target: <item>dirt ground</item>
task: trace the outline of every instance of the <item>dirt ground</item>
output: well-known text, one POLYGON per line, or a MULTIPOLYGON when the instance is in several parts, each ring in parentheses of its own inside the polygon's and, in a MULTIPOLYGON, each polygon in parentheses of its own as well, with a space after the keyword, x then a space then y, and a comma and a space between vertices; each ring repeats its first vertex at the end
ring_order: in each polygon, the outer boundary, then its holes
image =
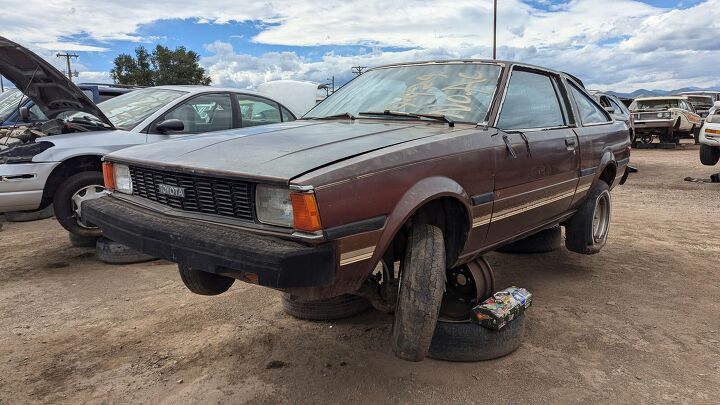
POLYGON ((395 359, 389 347, 391 317, 372 311, 351 319, 330 323, 313 323, 296 320, 283 313, 277 292, 237 282, 228 293, 215 297, 192 295, 182 284, 175 265, 161 261, 125 266, 104 265, 95 260, 92 249, 71 248, 66 234, 53 219, 29 223, 5 223, 0 238, 0 404, 37 403, 365 403, 717 403, 720 392, 720 228, 720 184, 699 184, 682 181, 685 176, 707 177, 716 170, 700 165, 696 146, 685 144, 681 150, 634 150, 632 161, 641 171, 613 192, 614 210, 609 243, 601 253, 592 257, 573 254, 564 249, 548 254, 528 256, 489 254, 501 287, 515 283, 535 293, 535 303, 528 314, 526 337, 520 349, 506 358, 480 363, 453 363, 430 360, 414 364, 395 359))

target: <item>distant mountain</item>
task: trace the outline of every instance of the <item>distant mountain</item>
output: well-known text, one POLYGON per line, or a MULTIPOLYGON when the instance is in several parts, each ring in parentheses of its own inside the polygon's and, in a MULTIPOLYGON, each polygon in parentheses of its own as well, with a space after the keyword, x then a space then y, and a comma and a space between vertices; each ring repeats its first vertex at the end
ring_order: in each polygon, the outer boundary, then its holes
POLYGON ((630 93, 622 93, 610 91, 607 93, 613 94, 619 97, 624 97, 633 99, 639 97, 657 96, 661 96, 672 95, 684 92, 699 91, 720 91, 720 85, 715 87, 705 88, 689 87, 673 90, 652 90, 642 89, 636 90, 630 93))

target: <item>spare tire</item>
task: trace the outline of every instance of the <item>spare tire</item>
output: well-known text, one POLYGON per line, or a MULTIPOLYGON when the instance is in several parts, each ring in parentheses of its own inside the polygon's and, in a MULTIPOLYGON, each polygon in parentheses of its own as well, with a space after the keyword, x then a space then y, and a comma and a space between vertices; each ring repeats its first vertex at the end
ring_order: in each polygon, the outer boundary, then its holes
POLYGON ((428 355, 433 359, 460 362, 469 362, 495 359, 509 354, 516 350, 521 344, 524 336, 525 328, 525 315, 521 314, 499 331, 492 330, 468 321, 459 323, 438 321, 432 340, 428 355))
POLYGON ((6 221, 11 222, 26 222, 44 219, 54 216, 54 211, 53 204, 49 204, 46 208, 38 210, 32 211, 5 212, 5 217, 6 221))
POLYGON ((72 233, 68 233, 70 242, 73 247, 96 247, 99 237, 82 236, 72 233))
POLYGON ((120 243, 102 237, 97 240, 96 247, 96 257, 102 262, 110 264, 129 264, 145 262, 158 259, 154 257, 140 252, 120 243))
POLYGON ((520 240, 508 244, 496 250, 497 252, 516 254, 523 254, 544 253, 554 251, 560 248, 562 244, 562 233, 559 225, 551 228, 543 230, 537 233, 520 240))
POLYGON ((227 291, 233 284, 235 280, 234 278, 195 269, 188 265, 182 264, 178 264, 178 269, 182 280, 185 286, 193 293, 201 295, 218 295, 227 291))
POLYGON ((368 300, 360 296, 348 294, 321 300, 303 300, 288 293, 283 293, 281 298, 284 311, 295 318, 306 320, 319 321, 324 321, 340 319, 350 317, 356 315, 365 311, 372 306, 368 300))

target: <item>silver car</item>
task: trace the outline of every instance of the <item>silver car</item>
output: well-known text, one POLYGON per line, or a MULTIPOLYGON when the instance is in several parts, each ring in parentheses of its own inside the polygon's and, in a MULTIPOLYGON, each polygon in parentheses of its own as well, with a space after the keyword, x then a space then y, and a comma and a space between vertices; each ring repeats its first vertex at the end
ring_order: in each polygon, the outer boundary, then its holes
POLYGON ((105 154, 134 145, 160 141, 193 134, 290 121, 296 120, 295 114, 276 100, 250 91, 202 86, 162 86, 136 90, 96 105, 61 73, 37 55, 11 41, 0 37, 0 74, 9 79, 41 108, 50 121, 41 127, 0 129, 0 212, 39 210, 54 204, 55 216, 65 229, 78 236, 96 237, 101 233, 99 229, 83 223, 80 219, 81 202, 104 193, 101 159, 105 154), (62 121, 56 117, 67 117, 62 121))

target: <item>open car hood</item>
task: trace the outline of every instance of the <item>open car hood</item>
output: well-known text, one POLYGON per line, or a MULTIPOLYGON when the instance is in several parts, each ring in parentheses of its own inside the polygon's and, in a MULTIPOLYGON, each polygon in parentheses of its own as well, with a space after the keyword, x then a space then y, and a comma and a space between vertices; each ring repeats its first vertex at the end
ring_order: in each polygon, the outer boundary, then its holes
POLYGON ((31 51, 8 39, 0 36, 0 74, 9 80, 38 106, 49 119, 53 119, 63 112, 83 112, 97 117, 112 128, 115 127, 99 108, 74 84, 63 74, 42 58, 31 51))

